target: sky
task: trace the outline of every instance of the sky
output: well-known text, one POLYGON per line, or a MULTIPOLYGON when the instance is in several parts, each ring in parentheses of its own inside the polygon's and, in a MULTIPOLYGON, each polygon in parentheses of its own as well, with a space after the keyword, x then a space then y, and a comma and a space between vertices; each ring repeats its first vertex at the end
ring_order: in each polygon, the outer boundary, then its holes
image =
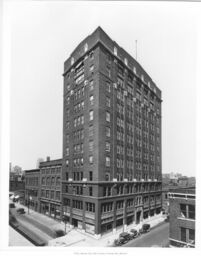
POLYGON ((198 10, 196 5, 187 3, 169 3, 109 2, 43 2, 36 1, 31 3, 12 3, 7 10, 11 21, 10 100, 10 160, 13 165, 20 165, 24 170, 36 168, 37 158, 49 156, 53 159, 62 157, 63 96, 63 64, 80 41, 90 34, 99 26, 115 41, 134 57, 136 56, 135 47, 135 40, 138 40, 137 59, 156 84, 162 91, 162 173, 175 172, 190 176, 195 176, 196 162, 196 75, 198 71, 196 66, 197 46, 197 35, 196 18, 198 10))

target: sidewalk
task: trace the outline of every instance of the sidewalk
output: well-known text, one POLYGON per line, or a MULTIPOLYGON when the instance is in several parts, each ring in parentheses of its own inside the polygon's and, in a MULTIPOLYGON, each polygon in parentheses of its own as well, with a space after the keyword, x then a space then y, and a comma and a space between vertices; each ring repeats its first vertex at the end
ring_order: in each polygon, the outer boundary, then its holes
MULTIPOLYGON (((120 233, 123 232, 122 228, 118 230, 117 230, 115 234, 109 233, 104 235, 99 239, 94 238, 93 235, 91 235, 87 233, 82 233, 82 231, 78 229, 74 229, 72 230, 65 236, 49 241, 48 245, 51 246, 61 246, 82 247, 109 247, 113 246, 114 240, 117 239, 120 233)), ((151 228, 152 228, 157 225, 164 221, 165 217, 161 215, 159 216, 155 216, 145 221, 138 225, 132 224, 125 228, 124 230, 125 232, 130 230, 130 229, 134 228, 138 230, 142 227, 142 224, 147 223, 151 224, 151 228)))
POLYGON ((34 246, 34 244, 33 244, 25 238, 15 230, 11 227, 9 225, 9 246, 34 246))
POLYGON ((65 228, 65 224, 59 220, 53 219, 50 217, 46 215, 44 215, 35 211, 31 209, 29 209, 29 215, 28 212, 28 208, 26 206, 22 205, 19 203, 15 203, 17 209, 18 208, 24 208, 26 212, 26 217, 35 220, 33 221, 37 221, 40 225, 45 226, 54 231, 55 230, 60 230, 60 229, 64 230, 65 228))
MULTIPOLYGON (((117 239, 120 233, 123 232, 123 226, 121 229, 117 230, 114 234, 111 232, 103 235, 100 239, 96 239, 92 234, 86 233, 81 230, 77 228, 73 228, 73 230, 67 223, 66 227, 66 231, 67 233, 65 236, 50 240, 49 239, 48 245, 51 246, 61 246, 84 247, 101 247, 112 246, 114 242, 115 239, 117 239)), ((17 208, 24 208, 28 217, 33 219, 42 225, 44 225, 53 230, 65 230, 65 224, 59 220, 53 219, 48 216, 41 214, 30 209, 29 210, 29 216, 27 213, 28 212, 27 207, 18 203, 17 202, 16 207, 17 208)), ((161 215, 157 215, 150 218, 137 225, 136 224, 132 224, 124 228, 125 232, 130 230, 130 229, 134 228, 138 230, 142 227, 142 224, 147 223, 151 224, 151 228, 155 226, 164 221, 165 217, 165 216, 161 215)))

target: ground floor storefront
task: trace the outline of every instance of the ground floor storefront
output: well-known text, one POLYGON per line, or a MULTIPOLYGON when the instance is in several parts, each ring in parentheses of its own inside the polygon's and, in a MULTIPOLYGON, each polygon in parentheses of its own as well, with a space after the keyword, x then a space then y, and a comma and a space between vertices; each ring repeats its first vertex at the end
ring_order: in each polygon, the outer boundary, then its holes
POLYGON ((89 202, 81 201, 67 198, 67 201, 64 201, 63 208, 63 216, 66 216, 66 224, 72 227, 80 229, 83 232, 89 233, 97 236, 101 236, 105 234, 110 232, 114 233, 120 230, 126 230, 127 227, 133 225, 138 225, 151 218, 161 213, 162 209, 162 204, 157 207, 150 207, 144 210, 143 205, 136 205, 136 206, 132 204, 127 207, 127 202, 121 204, 122 200, 114 200, 109 202, 105 200, 106 201, 95 201, 90 202, 91 208, 91 210, 88 206, 89 202), (117 209, 117 206, 121 208, 117 209), (67 202, 67 205, 64 203, 67 202))
POLYGON ((61 219, 62 215, 61 210, 61 203, 54 202, 42 201, 41 199, 40 204, 40 213, 47 215, 50 217, 57 219, 61 219))

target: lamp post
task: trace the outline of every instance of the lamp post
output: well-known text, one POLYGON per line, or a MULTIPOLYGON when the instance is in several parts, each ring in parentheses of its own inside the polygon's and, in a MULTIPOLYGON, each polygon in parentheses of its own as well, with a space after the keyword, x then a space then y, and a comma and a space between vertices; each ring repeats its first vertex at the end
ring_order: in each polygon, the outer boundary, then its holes
POLYGON ((29 215, 29 210, 30 202, 32 199, 32 197, 30 195, 28 198, 28 213, 29 215))
POLYGON ((65 214, 63 217, 63 221, 65 225, 65 235, 66 233, 66 226, 68 219, 68 218, 65 214))

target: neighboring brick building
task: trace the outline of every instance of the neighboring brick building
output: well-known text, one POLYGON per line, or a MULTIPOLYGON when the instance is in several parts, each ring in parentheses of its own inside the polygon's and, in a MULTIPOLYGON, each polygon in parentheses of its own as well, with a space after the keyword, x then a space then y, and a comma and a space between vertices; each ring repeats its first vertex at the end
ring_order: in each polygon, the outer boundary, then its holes
POLYGON ((27 206, 29 201, 30 208, 54 218, 61 218, 61 185, 62 163, 62 159, 52 160, 48 157, 46 161, 40 163, 39 168, 41 169, 29 170, 25 171, 25 203, 27 206))
POLYGON ((55 218, 60 218, 61 216, 61 185, 62 163, 62 159, 54 160, 49 161, 51 160, 48 157, 46 162, 41 162, 39 167, 40 169, 40 180, 41 188, 40 186, 41 191, 40 196, 40 212, 48 215, 55 218))
POLYGON ((170 190, 169 194, 170 212, 170 229, 169 236, 170 246, 173 247, 195 247, 195 202, 196 198, 195 193, 195 187, 193 188, 182 188, 174 189, 170 190))
POLYGON ((36 211, 39 211, 39 206, 40 200, 39 202, 40 194, 40 170, 38 169, 35 169, 31 170, 26 170, 25 173, 25 205, 30 206, 28 207, 36 211))
POLYGON ((94 32, 80 43, 64 64, 64 105, 63 128, 63 154, 62 181, 63 209, 64 215, 68 216, 70 224, 78 227, 87 232, 99 235, 108 231, 113 231, 133 223, 138 223, 150 216, 160 213, 162 208, 161 151, 161 92, 139 63, 105 33, 99 26, 94 32))
POLYGON ((9 191, 15 192, 24 193, 25 187, 24 175, 20 175, 10 172, 9 183, 9 191))

